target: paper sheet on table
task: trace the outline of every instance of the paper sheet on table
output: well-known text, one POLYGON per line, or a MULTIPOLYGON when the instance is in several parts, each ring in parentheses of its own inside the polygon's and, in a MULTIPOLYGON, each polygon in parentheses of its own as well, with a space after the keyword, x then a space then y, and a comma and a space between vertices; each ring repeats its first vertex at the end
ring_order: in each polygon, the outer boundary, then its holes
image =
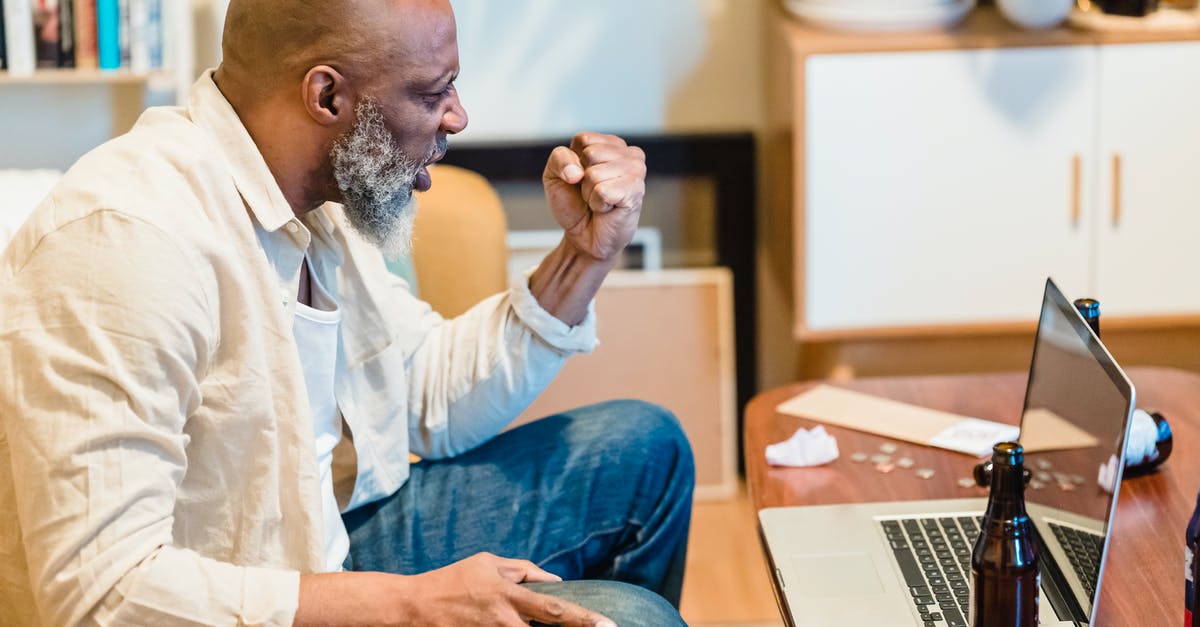
POLYGON ((1018 427, 917 406, 901 402, 825 385, 819 385, 775 407, 778 412, 923 445, 933 446, 981 457, 989 454, 996 442, 1015 440, 1019 434, 1018 427))
POLYGON ((1098 439, 1050 410, 1043 408, 1034 408, 1026 411, 1023 419, 1020 440, 1024 453, 1094 447, 1100 444, 1098 439))

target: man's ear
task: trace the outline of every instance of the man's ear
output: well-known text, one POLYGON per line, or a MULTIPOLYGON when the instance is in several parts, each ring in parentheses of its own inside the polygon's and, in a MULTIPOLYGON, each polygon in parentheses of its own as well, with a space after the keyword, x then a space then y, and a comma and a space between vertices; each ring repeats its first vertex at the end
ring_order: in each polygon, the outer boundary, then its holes
POLYGON ((335 69, 326 65, 320 65, 312 68, 307 72, 302 83, 302 96, 305 109, 311 118, 319 124, 326 126, 335 125, 352 117, 352 99, 347 78, 335 69))

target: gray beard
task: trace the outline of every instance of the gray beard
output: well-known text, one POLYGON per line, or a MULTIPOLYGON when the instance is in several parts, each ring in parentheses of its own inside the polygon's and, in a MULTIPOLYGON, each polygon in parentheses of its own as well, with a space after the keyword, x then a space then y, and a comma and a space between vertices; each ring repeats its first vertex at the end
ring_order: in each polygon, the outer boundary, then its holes
POLYGON ((439 150, 444 150, 444 139, 422 162, 405 154, 396 146, 396 139, 386 126, 378 105, 365 98, 356 108, 357 119, 351 130, 336 141, 331 153, 334 176, 342 195, 346 218, 352 229, 381 250, 386 257, 396 259, 408 256, 411 252, 415 207, 413 187, 416 176, 425 163, 439 150))

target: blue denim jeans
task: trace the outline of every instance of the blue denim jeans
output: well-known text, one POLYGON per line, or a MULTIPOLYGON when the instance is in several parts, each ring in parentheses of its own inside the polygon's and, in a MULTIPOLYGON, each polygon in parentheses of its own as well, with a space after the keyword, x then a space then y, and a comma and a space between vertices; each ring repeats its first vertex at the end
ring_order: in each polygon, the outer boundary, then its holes
POLYGON ((529 560, 564 579, 564 583, 526 585, 606 614, 621 627, 640 625, 668 626, 684 624, 675 610, 679 602, 691 509, 694 469, 690 447, 675 418, 663 408, 636 401, 612 401, 552 416, 504 433, 476 449, 450 459, 418 462, 412 466, 409 480, 394 495, 343 515, 350 538, 349 570, 414 574, 436 569, 481 552, 529 560))

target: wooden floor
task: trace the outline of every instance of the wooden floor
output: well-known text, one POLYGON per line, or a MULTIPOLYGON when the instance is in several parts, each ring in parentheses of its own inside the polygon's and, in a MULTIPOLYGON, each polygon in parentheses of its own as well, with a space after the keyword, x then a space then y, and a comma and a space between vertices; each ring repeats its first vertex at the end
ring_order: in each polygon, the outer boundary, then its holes
POLYGON ((758 538, 754 514, 743 484, 736 499, 724 501, 696 502, 694 506, 687 564, 681 604, 681 615, 689 625, 708 627, 776 627, 782 624, 775 602, 758 538))

